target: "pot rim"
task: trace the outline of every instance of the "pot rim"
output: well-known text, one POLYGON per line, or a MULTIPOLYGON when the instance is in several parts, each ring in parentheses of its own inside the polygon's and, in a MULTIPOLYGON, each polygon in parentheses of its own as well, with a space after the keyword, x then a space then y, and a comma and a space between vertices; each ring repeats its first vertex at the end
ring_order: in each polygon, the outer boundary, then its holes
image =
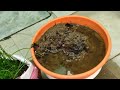
POLYGON ((112 46, 111 41, 111 39, 107 30, 100 24, 96 21, 87 17, 83 16, 75 15, 67 15, 69 16, 65 16, 59 17, 50 21, 41 27, 36 33, 32 40, 32 44, 33 44, 36 38, 38 33, 39 33, 41 29, 45 27, 52 22, 57 20, 60 19, 66 18, 70 17, 68 18, 74 17, 86 19, 96 24, 102 28, 100 29, 104 30, 101 32, 104 32, 107 38, 108 44, 108 48, 106 50, 106 54, 102 61, 96 66, 92 69, 90 69, 90 70, 83 73, 72 75, 64 75, 55 73, 47 69, 40 64, 37 60, 34 53, 34 49, 32 46, 31 51, 32 57, 34 62, 38 68, 44 72, 44 73, 56 78, 63 79, 75 79, 82 78, 80 79, 86 78, 93 74, 94 73, 104 65, 107 61, 111 51, 112 46))

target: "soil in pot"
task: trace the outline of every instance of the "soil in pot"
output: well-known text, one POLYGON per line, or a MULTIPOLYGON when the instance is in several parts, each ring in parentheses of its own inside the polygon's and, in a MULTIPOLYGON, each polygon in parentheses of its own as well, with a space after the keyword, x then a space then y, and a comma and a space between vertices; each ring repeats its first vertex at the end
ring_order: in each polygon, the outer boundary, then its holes
POLYGON ((56 25, 55 25, 47 30, 37 42, 33 44, 35 51, 35 55, 41 65, 42 65, 49 70, 53 72, 66 75, 67 74, 79 74, 87 71, 93 68, 101 62, 105 55, 105 45, 103 40, 99 34, 92 29, 88 27, 81 25, 70 23, 61 23, 56 25))

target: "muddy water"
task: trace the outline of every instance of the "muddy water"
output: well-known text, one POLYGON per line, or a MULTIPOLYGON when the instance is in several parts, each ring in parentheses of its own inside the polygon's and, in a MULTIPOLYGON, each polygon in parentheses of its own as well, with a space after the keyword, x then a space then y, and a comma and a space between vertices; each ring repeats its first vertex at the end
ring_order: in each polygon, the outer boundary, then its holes
POLYGON ((103 40, 99 35, 98 33, 88 27, 80 25, 69 23, 65 24, 61 23, 63 24, 58 24, 49 29, 41 38, 37 43, 36 41, 35 54, 39 62, 47 69, 60 74, 67 74, 68 72, 68 71, 72 74, 77 74, 82 73, 91 69, 100 63, 103 58, 104 58, 105 54, 105 45, 103 40))

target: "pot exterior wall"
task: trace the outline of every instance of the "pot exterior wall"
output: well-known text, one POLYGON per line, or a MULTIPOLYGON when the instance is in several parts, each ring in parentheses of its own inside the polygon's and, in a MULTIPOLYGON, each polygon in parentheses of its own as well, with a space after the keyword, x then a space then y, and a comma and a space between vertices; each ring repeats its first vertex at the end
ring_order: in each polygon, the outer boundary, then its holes
MULTIPOLYGON (((100 68, 100 69, 95 72, 95 73, 90 76, 84 79, 94 79, 100 72, 102 68, 100 68)), ((46 74, 46 76, 50 79, 55 79, 57 78, 51 77, 51 76, 46 74)))

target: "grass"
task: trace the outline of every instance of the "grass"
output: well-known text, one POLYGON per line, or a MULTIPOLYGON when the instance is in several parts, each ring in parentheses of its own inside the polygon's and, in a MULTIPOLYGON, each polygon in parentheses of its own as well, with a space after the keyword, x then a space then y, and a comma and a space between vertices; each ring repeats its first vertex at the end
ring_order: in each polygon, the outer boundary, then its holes
POLYGON ((0 79, 14 79, 20 76, 24 71, 25 70, 28 68, 26 64, 19 61, 12 57, 12 55, 8 54, 0 45, 0 79))

